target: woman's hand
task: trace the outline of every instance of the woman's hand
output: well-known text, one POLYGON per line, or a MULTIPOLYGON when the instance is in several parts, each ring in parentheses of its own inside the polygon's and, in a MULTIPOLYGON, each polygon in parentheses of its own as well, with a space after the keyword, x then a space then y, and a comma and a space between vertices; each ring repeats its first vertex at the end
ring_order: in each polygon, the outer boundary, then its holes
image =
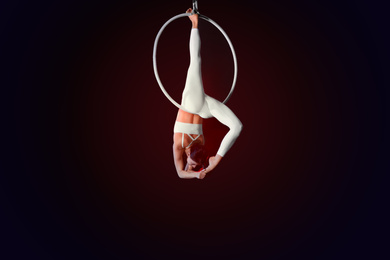
POLYGON ((186 169, 188 170, 184 170, 180 171, 179 177, 182 178, 196 178, 201 179, 205 178, 206 174, 206 169, 204 169, 200 171, 194 171, 190 169, 186 169))
POLYGON ((206 169, 203 169, 199 171, 193 171, 191 167, 188 168, 191 168, 187 170, 188 173, 192 173, 196 175, 196 178, 201 179, 203 179, 206 175, 206 169))
POLYGON ((222 159, 222 156, 221 156, 217 154, 216 156, 213 156, 209 158, 209 166, 205 169, 207 174, 208 173, 211 172, 219 163, 222 159))
POLYGON ((206 169, 204 169, 198 172, 199 173, 198 178, 199 179, 203 179, 206 175, 206 169))

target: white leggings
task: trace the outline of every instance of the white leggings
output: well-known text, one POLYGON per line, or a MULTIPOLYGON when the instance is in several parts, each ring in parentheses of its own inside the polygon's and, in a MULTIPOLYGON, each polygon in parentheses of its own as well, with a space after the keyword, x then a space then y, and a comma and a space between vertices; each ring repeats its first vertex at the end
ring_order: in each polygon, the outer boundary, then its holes
POLYGON ((200 42, 199 30, 196 28, 192 28, 190 38, 190 65, 188 70, 186 82, 184 90, 182 94, 182 105, 187 111, 205 118, 215 117, 219 121, 230 129, 223 139, 217 153, 221 156, 225 156, 226 153, 231 147, 239 135, 242 129, 242 124, 233 112, 225 105, 221 102, 205 94, 203 87, 201 71, 200 42))

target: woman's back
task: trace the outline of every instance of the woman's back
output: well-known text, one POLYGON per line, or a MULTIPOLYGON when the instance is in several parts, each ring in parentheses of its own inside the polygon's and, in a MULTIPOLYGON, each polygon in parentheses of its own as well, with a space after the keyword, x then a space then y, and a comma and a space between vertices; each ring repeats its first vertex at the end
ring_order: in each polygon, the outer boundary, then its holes
POLYGON ((178 146, 180 145, 183 149, 189 147, 194 141, 200 141, 203 145, 204 139, 202 128, 203 118, 198 115, 192 114, 185 111, 179 109, 176 120, 174 132, 174 144, 178 146), (189 129, 184 131, 180 129, 189 129))

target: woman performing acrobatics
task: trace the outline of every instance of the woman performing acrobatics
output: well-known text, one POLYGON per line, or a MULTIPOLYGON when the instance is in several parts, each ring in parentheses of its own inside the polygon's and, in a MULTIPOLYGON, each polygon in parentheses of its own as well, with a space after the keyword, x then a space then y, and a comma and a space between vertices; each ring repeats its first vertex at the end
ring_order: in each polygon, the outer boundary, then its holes
MULTIPOLYGON (((175 167, 180 178, 197 178, 202 179, 217 166, 240 134, 242 127, 242 123, 228 107, 221 102, 205 94, 203 87, 201 72, 200 41, 198 26, 198 14, 195 13, 189 16, 192 23, 192 27, 190 37, 190 64, 182 97, 181 105, 185 108, 186 111, 179 109, 174 127, 173 146, 173 152, 175 167), (214 117, 223 124, 229 127, 229 131, 225 136, 222 141, 216 155, 207 159, 204 147, 204 138, 202 128, 202 122, 204 118, 210 118, 214 117)), ((191 7, 185 13, 192 13, 191 7)))

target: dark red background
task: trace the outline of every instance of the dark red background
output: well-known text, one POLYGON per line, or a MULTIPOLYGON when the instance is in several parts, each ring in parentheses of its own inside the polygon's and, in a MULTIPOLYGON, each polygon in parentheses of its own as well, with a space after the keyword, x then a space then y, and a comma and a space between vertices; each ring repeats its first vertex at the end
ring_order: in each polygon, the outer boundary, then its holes
MULTIPOLYGON (((388 70, 387 13, 378 1, 263 1, 199 0, 199 10, 222 26, 234 44, 239 66, 236 90, 227 104, 241 120, 244 126, 243 132, 217 169, 203 180, 183 180, 177 177, 172 159, 172 132, 177 110, 164 96, 155 80, 152 64, 152 53, 155 36, 165 21, 191 7, 191 1, 87 2, 7 2, 1 9, 2 107, 3 151, 0 186, 5 244, 1 254, 7 259, 26 257, 30 259, 129 259, 133 257, 233 258, 280 259, 338 259, 377 256, 383 253, 385 244, 380 235, 384 227, 385 189, 384 175, 388 170, 385 141, 388 70)), ((160 41, 158 52, 159 72, 168 92, 179 102, 189 62, 188 41, 191 26, 186 17, 169 24, 160 41)), ((232 81, 233 67, 230 51, 222 36, 208 23, 201 21, 203 76, 206 93, 221 100, 227 95, 232 81)), ((205 121, 206 143, 214 153, 227 130, 214 119, 205 121)))

